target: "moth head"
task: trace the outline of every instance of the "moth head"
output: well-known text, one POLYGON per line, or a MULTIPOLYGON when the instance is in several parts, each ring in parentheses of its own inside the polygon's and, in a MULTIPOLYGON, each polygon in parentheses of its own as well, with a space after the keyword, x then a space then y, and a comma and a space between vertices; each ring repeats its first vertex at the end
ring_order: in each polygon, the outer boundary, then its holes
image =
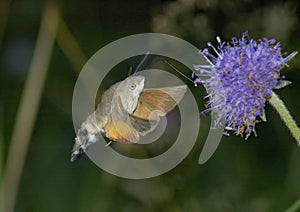
POLYGON ((135 96, 139 95, 142 91, 144 87, 145 77, 143 76, 133 76, 126 78, 123 85, 125 86, 124 90, 125 90, 129 93, 134 95, 135 96))

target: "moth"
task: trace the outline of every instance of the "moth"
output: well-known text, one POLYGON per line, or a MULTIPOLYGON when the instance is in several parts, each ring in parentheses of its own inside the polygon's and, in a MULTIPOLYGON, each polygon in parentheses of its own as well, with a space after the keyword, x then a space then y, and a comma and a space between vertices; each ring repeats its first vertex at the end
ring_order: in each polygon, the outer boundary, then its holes
POLYGON ((75 161, 88 147, 96 142, 98 137, 103 135, 112 141, 124 143, 138 143, 141 137, 153 131, 158 125, 161 116, 164 116, 174 108, 182 99, 187 89, 186 85, 156 88, 144 88, 145 82, 145 77, 138 75, 128 76, 125 80, 116 83, 103 93, 100 103, 95 111, 87 117, 87 118, 81 125, 77 133, 71 156, 71 162, 75 161))

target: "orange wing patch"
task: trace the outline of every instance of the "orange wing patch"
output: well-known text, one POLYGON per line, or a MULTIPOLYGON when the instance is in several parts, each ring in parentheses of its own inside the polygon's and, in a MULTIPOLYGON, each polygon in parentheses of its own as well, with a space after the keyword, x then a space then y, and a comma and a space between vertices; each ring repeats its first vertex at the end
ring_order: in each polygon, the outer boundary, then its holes
POLYGON ((139 141, 139 137, 138 133, 124 122, 122 120, 118 120, 114 123, 110 121, 106 126, 105 129, 105 136, 110 139, 114 141, 116 141, 124 143, 136 143, 139 141))

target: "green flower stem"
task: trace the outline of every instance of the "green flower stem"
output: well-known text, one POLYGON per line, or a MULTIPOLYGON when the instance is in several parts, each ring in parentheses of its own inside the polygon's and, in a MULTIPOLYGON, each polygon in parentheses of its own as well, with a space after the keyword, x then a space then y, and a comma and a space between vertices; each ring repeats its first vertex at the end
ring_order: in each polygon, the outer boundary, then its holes
POLYGON ((300 130, 297 125, 296 123, 290 114, 288 110, 281 99, 273 92, 272 93, 271 97, 269 100, 270 104, 276 109, 281 118, 289 129, 292 134, 296 140, 298 145, 300 145, 300 130))
POLYGON ((5 195, 4 208, 5 206, 5 212, 11 212, 15 211, 16 202, 20 184, 29 147, 33 130, 40 106, 41 99, 48 70, 55 39, 56 30, 59 18, 59 7, 56 1, 47 1, 44 11, 41 16, 41 22, 37 37, 35 48, 33 52, 32 59, 20 101, 10 142, 7 155, 4 172, 3 172, 1 192, 5 195))
POLYGON ((295 203, 286 210, 286 212, 297 212, 300 208, 300 199, 298 199, 295 203))

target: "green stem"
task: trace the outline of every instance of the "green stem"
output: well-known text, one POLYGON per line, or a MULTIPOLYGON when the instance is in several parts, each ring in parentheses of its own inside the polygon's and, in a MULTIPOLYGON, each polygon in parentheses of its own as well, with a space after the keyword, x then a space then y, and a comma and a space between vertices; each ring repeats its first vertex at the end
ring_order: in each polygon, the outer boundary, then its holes
POLYGON ((273 92, 272 91, 272 95, 270 99, 269 100, 270 104, 275 108, 283 121, 289 129, 292 134, 296 140, 298 145, 300 145, 300 130, 297 125, 296 123, 290 114, 288 110, 281 99, 273 92))
POLYGON ((59 7, 55 2, 50 1, 46 6, 41 18, 41 22, 34 51, 22 95, 19 105, 8 151, 2 181, 2 185, 0 193, 5 194, 5 203, 4 201, 5 212, 13 212, 15 207, 20 183, 28 151, 35 122, 39 109, 43 90, 49 66, 52 51, 54 44, 55 36, 59 18, 59 7))
POLYGON ((295 212, 299 210, 300 208, 300 199, 297 200, 297 201, 286 210, 286 212, 295 212))

